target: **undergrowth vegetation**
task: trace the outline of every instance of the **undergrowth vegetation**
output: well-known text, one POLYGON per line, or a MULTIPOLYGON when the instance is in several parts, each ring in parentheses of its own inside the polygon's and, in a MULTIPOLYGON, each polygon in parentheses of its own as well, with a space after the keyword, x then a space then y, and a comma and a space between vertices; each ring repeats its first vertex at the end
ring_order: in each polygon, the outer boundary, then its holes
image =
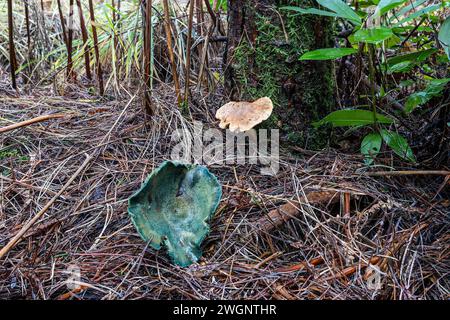
MULTIPOLYGON (((450 142, 450 0, 35 0, 31 1, 1 0, 0 5, 0 298, 41 299, 284 299, 448 299, 450 288, 449 158, 450 142), (210 228, 192 265, 181 267, 169 259, 165 245, 149 246, 153 235, 141 239, 127 212, 130 199, 156 168, 182 150, 213 173, 222 190, 201 226, 210 228), (230 134, 232 124, 246 132, 243 137, 230 134), (74 270, 79 273, 75 283, 67 280, 74 270)), ((158 198, 199 199, 198 194, 190 189, 202 176, 179 176, 154 184, 147 179, 147 187, 158 192, 143 196, 142 217, 159 211, 158 198)), ((172 242, 189 242, 191 222, 166 219, 162 224, 165 233, 174 226, 181 229, 172 242)), ((181 201, 166 211, 168 217, 180 207, 181 201)), ((190 209, 189 217, 202 210, 190 209)), ((211 193, 211 185, 202 194, 211 193)))
MULTIPOLYGON (((22 77, 21 81, 25 84, 31 82, 34 86, 53 82, 56 78, 63 86, 65 70, 69 67, 67 46, 65 42, 58 1, 50 1, 48 6, 42 10, 39 1, 32 1, 28 4, 29 18, 29 33, 27 29, 27 18, 25 14, 25 3, 14 3, 14 39, 18 66, 15 72, 22 77), (31 39, 28 43, 28 32, 31 39)), ((106 85, 116 96, 121 92, 120 84, 138 85, 143 77, 143 14, 141 0, 109 1, 94 0, 95 24, 97 31, 100 62, 107 72, 106 85)), ((73 72, 81 77, 82 82, 86 81, 84 56, 87 49, 93 56, 94 41, 90 21, 88 1, 81 1, 82 10, 88 35, 87 42, 84 43, 81 35, 82 25, 79 19, 79 10, 75 2, 71 8, 68 1, 60 1, 60 6, 64 21, 66 34, 72 29, 71 55, 73 72)), ((162 1, 154 1, 151 20, 152 38, 152 57, 151 61, 152 81, 171 81, 172 77, 166 50, 166 42, 164 38, 164 17, 162 1)), ((184 8, 181 4, 174 2, 169 4, 174 41, 174 52, 177 59, 177 72, 183 74, 186 63, 186 46, 187 24, 182 12, 184 8)), ((7 12, 6 1, 0 5, 0 61, 6 64, 9 60, 7 12)), ((199 29, 194 29, 192 35, 194 39, 193 45, 197 50, 203 40, 199 29)), ((208 81, 217 83, 220 79, 214 72, 215 64, 211 70, 207 70, 208 81)), ((226 2, 220 1, 216 3, 220 10, 226 10, 226 2)), ((192 59, 201 60, 201 52, 195 50, 192 59)), ((95 59, 90 59, 90 69, 95 68, 95 59)), ((218 50, 208 48, 213 52, 218 50)))
MULTIPOLYGON (((317 15, 337 17, 341 33, 336 47, 318 49, 303 54, 299 59, 321 61, 339 59, 341 64, 349 64, 352 71, 364 77, 363 73, 367 74, 367 100, 368 105, 355 105, 329 114, 315 125, 331 124, 336 127, 356 127, 371 126, 373 130, 362 139, 361 152, 365 157, 365 163, 371 165, 381 149, 382 143, 386 144, 401 158, 414 163, 416 159, 406 139, 396 131, 395 123, 402 124, 409 121, 408 115, 421 106, 434 99, 442 97, 450 80, 448 71, 450 36, 450 17, 446 18, 450 9, 450 2, 445 0, 436 2, 430 1, 383 0, 370 2, 355 1, 353 8, 340 0, 316 0, 325 10, 320 10, 313 8, 283 7, 302 15, 317 15), (402 87, 411 87, 406 96, 396 100, 393 96, 402 91, 402 87), (382 100, 388 101, 387 106, 382 100)), ((443 104, 432 112, 443 113, 447 117, 448 105, 443 104)))

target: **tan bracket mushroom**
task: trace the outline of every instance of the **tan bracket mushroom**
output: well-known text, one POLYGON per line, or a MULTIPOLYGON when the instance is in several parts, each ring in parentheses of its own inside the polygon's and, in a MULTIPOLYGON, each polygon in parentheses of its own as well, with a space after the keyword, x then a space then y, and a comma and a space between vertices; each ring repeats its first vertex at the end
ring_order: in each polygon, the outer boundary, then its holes
POLYGON ((268 119, 272 112, 273 106, 271 99, 267 97, 263 97, 253 102, 229 102, 217 110, 216 114, 216 118, 220 120, 219 128, 225 129, 229 124, 229 130, 232 132, 244 132, 249 130, 266 119, 268 119))

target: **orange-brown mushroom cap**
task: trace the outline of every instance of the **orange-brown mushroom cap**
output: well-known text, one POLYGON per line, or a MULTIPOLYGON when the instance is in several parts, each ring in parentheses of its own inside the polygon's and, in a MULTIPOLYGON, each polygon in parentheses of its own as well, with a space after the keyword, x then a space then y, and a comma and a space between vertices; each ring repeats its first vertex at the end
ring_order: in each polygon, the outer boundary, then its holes
POLYGON ((267 119, 268 119, 272 112, 273 106, 271 99, 267 97, 263 97, 253 102, 229 102, 217 110, 216 114, 216 118, 220 120, 219 128, 225 129, 229 124, 229 130, 233 132, 243 132, 251 129, 258 124, 267 119))

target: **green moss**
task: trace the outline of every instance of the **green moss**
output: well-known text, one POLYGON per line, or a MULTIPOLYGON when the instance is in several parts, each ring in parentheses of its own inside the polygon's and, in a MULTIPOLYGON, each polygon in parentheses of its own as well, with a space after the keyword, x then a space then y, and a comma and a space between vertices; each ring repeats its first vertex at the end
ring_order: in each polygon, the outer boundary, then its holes
MULTIPOLYGON (((283 10, 278 10, 278 15, 274 7, 266 7, 255 12, 255 23, 257 34, 253 43, 244 35, 239 45, 234 51, 233 60, 234 81, 237 85, 239 98, 243 100, 253 100, 265 96, 271 97, 275 110, 272 117, 264 123, 264 127, 275 128, 280 128, 286 140, 301 145, 305 145, 309 141, 308 147, 315 148, 323 146, 327 139, 321 133, 309 126, 311 122, 318 120, 331 111, 333 106, 333 73, 332 64, 325 62, 300 62, 299 57, 305 52, 316 48, 332 46, 332 34, 323 33, 331 26, 330 20, 310 15, 299 15, 283 10)), ((278 6, 292 5, 311 6, 312 1, 285 1, 278 6)), ((253 7, 246 10, 255 10, 253 7)))
POLYGON ((7 147, 7 148, 0 150, 0 161, 3 160, 11 158, 14 158, 20 161, 27 161, 30 159, 26 156, 21 154, 19 150, 17 149, 7 147))

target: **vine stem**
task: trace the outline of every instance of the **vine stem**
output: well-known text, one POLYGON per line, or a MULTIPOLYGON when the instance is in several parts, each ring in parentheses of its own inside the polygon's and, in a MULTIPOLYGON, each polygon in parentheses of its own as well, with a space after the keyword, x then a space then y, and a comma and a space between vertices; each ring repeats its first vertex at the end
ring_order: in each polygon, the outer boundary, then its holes
POLYGON ((12 87, 17 90, 16 75, 16 60, 15 47, 14 40, 13 19, 13 10, 12 1, 14 0, 8 0, 8 18, 9 44, 10 66, 11 75, 12 87))
POLYGON ((144 94, 144 106, 147 115, 152 116, 155 111, 151 101, 152 91, 153 66, 152 64, 153 58, 152 54, 153 42, 152 43, 153 35, 152 16, 153 12, 152 7, 152 0, 147 0, 143 9, 145 17, 144 28, 144 83, 145 87, 144 94))
POLYGON ((78 8, 80 23, 81 28, 82 38, 84 49, 85 65, 87 78, 90 80, 92 79, 90 67, 90 51, 88 43, 88 34, 85 23, 83 13, 81 2, 80 0, 76 0, 76 3, 78 8))
POLYGON ((189 4, 188 28, 187 44, 186 57, 186 67, 185 78, 186 76, 185 83, 185 94, 184 98, 185 100, 185 104, 187 105, 189 97, 190 74, 191 53, 192 39, 193 17, 195 4, 193 0, 191 0, 189 4))
POLYGON ((100 95, 104 95, 103 75, 101 66, 99 50, 98 43, 98 39, 96 27, 95 18, 94 8, 92 0, 89 0, 89 7, 91 23, 93 38, 94 46, 94 50, 96 61, 96 68, 100 95))
POLYGON ((371 104, 373 113, 374 121, 374 126, 376 131, 380 131, 379 125, 378 124, 376 114, 377 116, 377 104, 375 77, 375 63, 374 61, 375 49, 373 44, 368 44, 369 57, 369 78, 371 86, 370 85, 371 95, 371 104))
POLYGON ((69 7, 68 27, 67 44, 67 76, 69 80, 74 81, 75 79, 75 74, 73 68, 72 52, 73 48, 72 43, 73 45, 73 16, 74 12, 73 8, 74 4, 74 0, 70 0, 69 7))
POLYGON ((172 46, 172 37, 170 23, 170 16, 169 9, 168 0, 163 0, 163 4, 165 20, 164 24, 167 41, 167 45, 169 56, 170 62, 172 67, 172 71, 175 88, 176 96, 177 94, 178 105, 181 105, 181 100, 179 83, 176 66, 174 54, 172 46))

